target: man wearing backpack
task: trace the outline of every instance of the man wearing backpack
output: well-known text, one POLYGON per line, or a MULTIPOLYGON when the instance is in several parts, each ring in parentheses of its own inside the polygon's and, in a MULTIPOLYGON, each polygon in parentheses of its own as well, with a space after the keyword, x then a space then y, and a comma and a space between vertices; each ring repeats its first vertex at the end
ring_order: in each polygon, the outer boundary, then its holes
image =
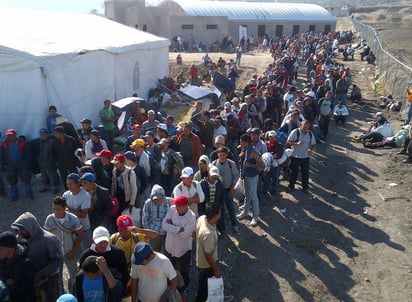
MULTIPOLYGON (((126 257, 128 268, 129 274, 131 267, 131 257, 133 253, 135 245, 139 242, 149 242, 153 238, 157 237, 157 232, 150 230, 141 229, 133 226, 133 222, 131 216, 127 215, 122 215, 117 218, 116 223, 118 231, 110 236, 110 244, 119 248, 123 251, 126 257)), ((124 291, 125 295, 130 292, 130 279, 124 291)))
POLYGON ((159 143, 161 150, 161 158, 160 162, 161 172, 161 184, 165 190, 166 195, 171 195, 172 190, 176 183, 175 176, 175 168, 176 166, 179 172, 184 168, 184 163, 182 155, 169 148, 169 140, 166 138, 162 138, 159 143))
POLYGON ((309 195, 309 179, 310 157, 312 155, 314 147, 316 143, 315 135, 309 130, 310 126, 310 122, 308 120, 304 120, 299 128, 292 131, 289 136, 287 140, 287 145, 291 146, 292 150, 291 161, 290 165, 291 171, 291 176, 289 184, 289 191, 295 190, 295 184, 297 180, 298 172, 299 168, 301 169, 302 177, 302 188, 305 193, 309 195))

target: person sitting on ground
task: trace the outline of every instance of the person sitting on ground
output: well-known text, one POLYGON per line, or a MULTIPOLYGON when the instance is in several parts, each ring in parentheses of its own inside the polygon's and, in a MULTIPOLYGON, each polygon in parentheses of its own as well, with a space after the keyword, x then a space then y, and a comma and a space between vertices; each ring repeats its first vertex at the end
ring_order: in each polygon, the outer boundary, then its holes
POLYGON ((405 138, 403 145, 403 149, 399 152, 396 154, 401 155, 408 155, 408 158, 402 162, 407 163, 412 163, 412 125, 408 125, 403 127, 408 127, 408 134, 405 138))
POLYGON ((368 64, 374 64, 375 60, 376 62, 376 57, 374 53, 372 52, 374 51, 370 51, 369 56, 368 54, 365 58, 368 64))
POLYGON ((358 102, 361 101, 362 97, 361 89, 355 84, 352 85, 352 90, 350 94, 350 100, 354 102, 358 102))
POLYGON ((337 125, 339 125, 340 122, 343 127, 345 125, 347 117, 349 114, 348 108, 344 105, 343 105, 342 101, 339 101, 337 105, 335 107, 333 113, 333 117, 337 125))
POLYGON ((119 273, 109 267, 105 258, 101 256, 99 257, 91 255, 86 258, 81 265, 81 269, 77 275, 74 291, 75 295, 79 302, 89 301, 120 302, 123 290, 123 286, 119 273))
POLYGON ((377 120, 373 123, 372 124, 369 130, 366 134, 360 135, 359 137, 355 137, 355 140, 362 142, 363 144, 368 143, 380 142, 384 140, 384 139, 388 137, 393 136, 393 130, 389 122, 383 116, 381 112, 378 112, 377 116, 377 120))

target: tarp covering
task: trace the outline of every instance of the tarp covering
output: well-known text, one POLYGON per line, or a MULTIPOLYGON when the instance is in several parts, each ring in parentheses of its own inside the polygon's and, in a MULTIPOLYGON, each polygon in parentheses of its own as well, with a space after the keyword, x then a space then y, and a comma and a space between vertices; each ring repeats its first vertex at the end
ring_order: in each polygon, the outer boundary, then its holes
POLYGON ((216 89, 212 89, 195 86, 189 86, 179 89, 180 92, 194 100, 199 100, 204 98, 208 96, 213 93, 217 95, 217 97, 220 97, 221 93, 220 91, 216 89))
POLYGON ((55 105, 60 113, 77 127, 80 119, 86 117, 91 119, 94 125, 100 124, 98 112, 103 106, 103 99, 117 100, 135 94, 146 96, 149 89, 156 84, 157 79, 168 75, 168 46, 170 41, 117 23, 101 17, 93 15, 46 11, 15 9, 2 9, 0 15, 0 131, 14 127, 18 133, 31 137, 37 137, 39 128, 45 127, 47 113, 49 105, 55 105))

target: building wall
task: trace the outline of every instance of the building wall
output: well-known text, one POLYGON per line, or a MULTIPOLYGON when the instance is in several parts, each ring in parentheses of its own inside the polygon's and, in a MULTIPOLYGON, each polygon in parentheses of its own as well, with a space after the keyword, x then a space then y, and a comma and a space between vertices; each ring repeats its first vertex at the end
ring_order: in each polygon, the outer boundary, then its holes
POLYGON ((325 25, 330 25, 330 31, 336 30, 336 21, 327 23, 315 21, 306 22, 292 21, 257 21, 253 20, 241 21, 230 21, 227 17, 185 16, 180 6, 173 2, 168 2, 162 7, 146 7, 143 0, 110 0, 106 2, 106 16, 109 18, 132 27, 147 31, 154 34, 171 39, 171 40, 179 34, 187 41, 192 34, 198 44, 200 42, 207 44, 217 41, 221 42, 224 37, 231 36, 235 42, 239 42, 239 26, 247 25, 248 29, 248 34, 255 37, 262 36, 265 32, 272 37, 276 37, 276 25, 283 26, 281 35, 292 35, 294 25, 299 26, 299 33, 310 31, 325 32, 325 25))

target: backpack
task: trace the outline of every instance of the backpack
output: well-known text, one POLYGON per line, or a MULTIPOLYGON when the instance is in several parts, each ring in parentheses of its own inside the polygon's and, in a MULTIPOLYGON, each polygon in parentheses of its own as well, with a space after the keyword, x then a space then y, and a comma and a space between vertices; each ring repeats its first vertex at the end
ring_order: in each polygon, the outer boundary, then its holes
POLYGON ((149 157, 150 169, 150 183, 154 184, 156 183, 160 183, 161 167, 159 162, 155 159, 153 154, 149 151, 148 150, 144 150, 149 157))
MULTIPOLYGON (((113 245, 117 245, 116 244, 120 237, 120 233, 118 232, 116 233, 115 234, 113 240, 111 244, 113 245)), ((136 245, 139 241, 139 239, 137 234, 132 232, 131 234, 134 242, 136 245)))

